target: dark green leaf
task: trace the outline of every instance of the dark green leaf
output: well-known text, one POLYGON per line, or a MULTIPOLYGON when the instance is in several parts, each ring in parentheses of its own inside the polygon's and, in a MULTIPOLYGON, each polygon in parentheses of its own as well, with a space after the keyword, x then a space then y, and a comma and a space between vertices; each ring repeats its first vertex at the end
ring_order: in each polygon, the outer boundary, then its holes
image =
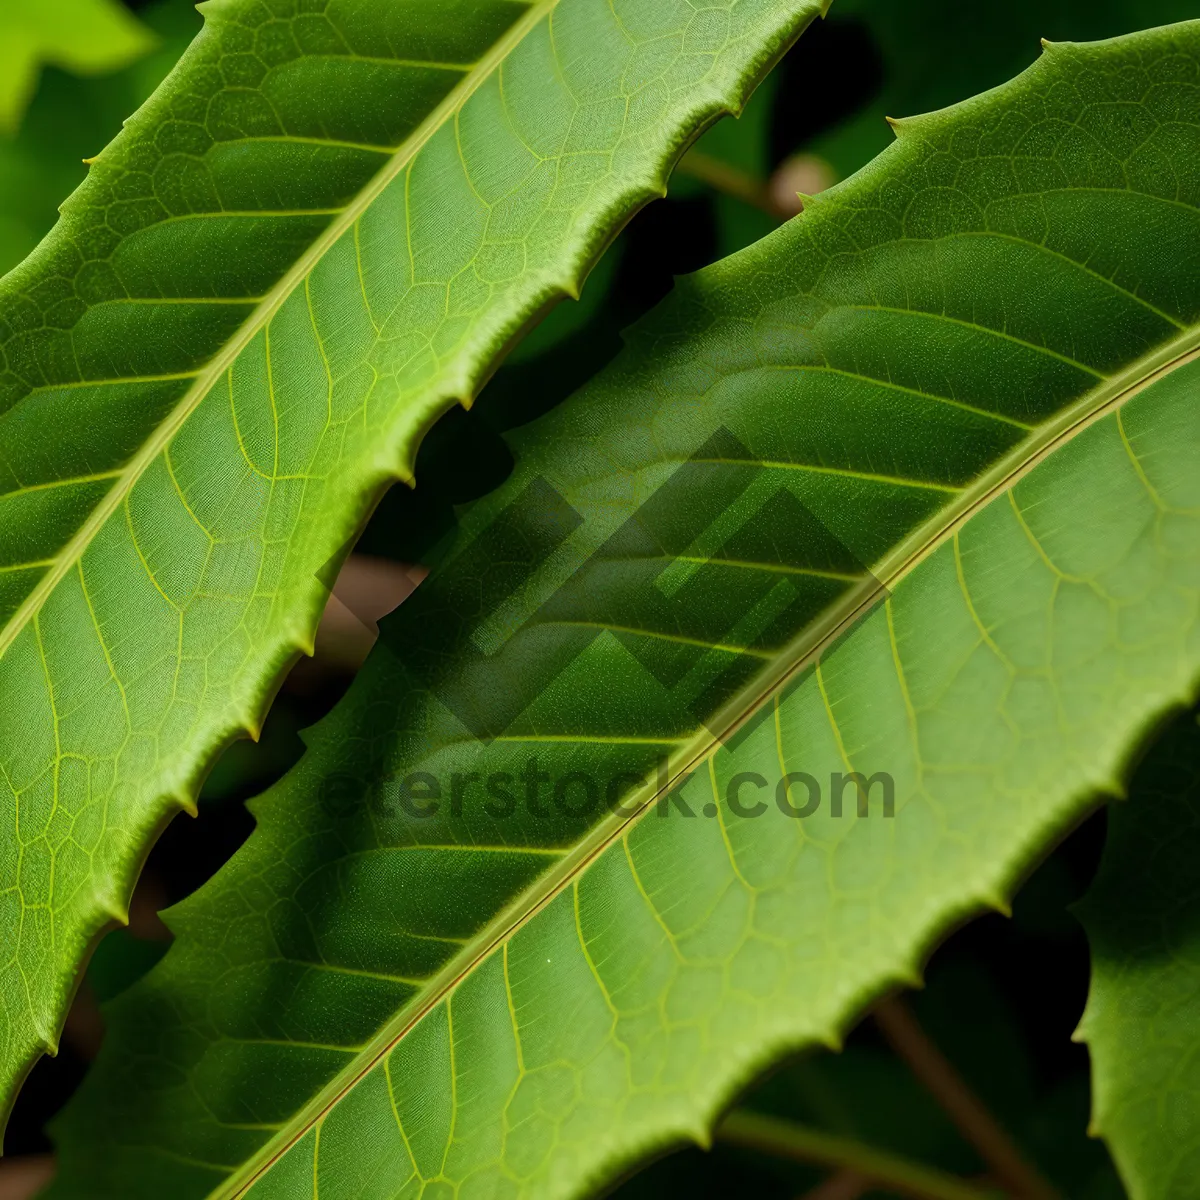
POLYGON ((1133 779, 1128 802, 1111 808, 1108 840, 1099 875, 1080 909, 1092 949, 1093 985, 1079 1037, 1087 1042, 1093 1058, 1093 1129, 1108 1142, 1133 1200, 1193 1200, 1200 1180, 1200 1064, 1197 1060, 1200 975, 1200 732, 1194 712, 1177 718, 1153 748, 1133 779))
POLYGON ((1137 29, 1196 17, 1196 0, 1006 0, 925 0, 911 4, 897 4, 890 0, 839 0, 835 18, 859 22, 879 46, 884 68, 884 87, 850 119, 818 137, 810 148, 830 161, 841 175, 849 174, 882 150, 889 140, 885 117, 931 111, 1003 82, 1031 62, 1039 50, 1039 39, 1077 41, 1112 37, 1137 29))

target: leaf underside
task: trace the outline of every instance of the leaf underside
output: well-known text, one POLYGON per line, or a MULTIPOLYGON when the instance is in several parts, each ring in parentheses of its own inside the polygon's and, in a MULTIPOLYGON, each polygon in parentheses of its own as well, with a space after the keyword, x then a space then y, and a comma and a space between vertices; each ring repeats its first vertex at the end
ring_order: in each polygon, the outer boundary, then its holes
POLYGON ((917 977, 924 954, 951 926, 985 906, 1003 907, 1024 871, 1103 794, 1117 793, 1139 737, 1166 710, 1191 699, 1200 671, 1200 365, 1189 359, 1200 333, 1200 22, 1107 43, 1055 46, 1013 84, 948 111, 900 123, 896 145, 764 242, 690 279, 634 332, 625 355, 580 394, 511 438, 518 469, 503 489, 465 512, 459 549, 383 627, 382 641, 295 771, 254 805, 258 829, 213 881, 168 915, 178 940, 157 969, 107 1009, 110 1034, 96 1069, 59 1124, 59 1195, 390 1196, 449 1193, 572 1197, 603 1186, 644 1155, 707 1132, 731 1094, 785 1050, 836 1040, 872 996, 917 977), (850 770, 893 778, 896 815, 857 812, 853 788, 835 817, 827 781, 850 770), (827 789, 816 813, 794 820, 777 807, 776 781, 801 771, 827 789), (417 771, 441 787, 441 808, 420 820, 400 805, 402 779, 417 771), (869 595, 875 577, 894 591, 832 647, 821 641, 869 595), (663 757, 683 804, 651 805, 663 757), (767 806, 751 818, 730 806, 729 781, 744 772, 740 804, 767 806), (636 820, 598 813, 606 783, 636 820))
POLYGON ((1132 782, 1129 802, 1110 811, 1108 840, 1098 877, 1077 911, 1087 929, 1092 956, 1092 982, 1088 1005, 1078 1036, 1088 1044, 1093 1064, 1094 1096, 1093 1131, 1107 1140, 1133 1200, 1193 1200, 1200 1178, 1200 1073, 1196 1053, 1196 1007, 1200 984, 1200 912, 1196 892, 1196 864, 1200 857, 1200 733, 1195 712, 1182 715, 1157 741, 1132 782))
POLYGON ((640 204, 663 191, 670 164, 700 127, 743 101, 755 81, 819 8, 816 0, 727 0, 698 12, 684 0, 444 0, 208 0, 205 29, 164 84, 97 161, 47 241, 0 283, 0 789, 0 1112, 37 1054, 53 1045, 87 945, 107 921, 120 920, 149 839, 193 794, 217 751, 239 732, 255 731, 281 670, 311 639, 332 571, 383 486, 410 471, 423 429, 457 399, 468 402, 508 341, 552 301, 575 291, 607 239, 640 204))

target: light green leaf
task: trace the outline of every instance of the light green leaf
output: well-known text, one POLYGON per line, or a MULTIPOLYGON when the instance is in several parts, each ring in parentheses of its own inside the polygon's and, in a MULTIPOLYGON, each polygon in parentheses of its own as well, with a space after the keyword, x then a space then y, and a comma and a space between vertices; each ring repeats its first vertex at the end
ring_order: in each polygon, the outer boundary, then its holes
POLYGON ((820 7, 817 0, 727 0, 698 11, 686 0, 326 0, 207 0, 205 29, 163 85, 98 160, 46 242, 0 283, 0 855, 0 1089, 5 1104, 38 1052, 54 1046, 79 960, 105 921, 122 921, 132 882, 154 832, 192 797, 215 752, 241 731, 256 730, 280 671, 310 642, 332 573, 378 494, 396 477, 408 477, 423 430, 457 400, 467 405, 505 347, 549 304, 575 292, 609 238, 637 207, 663 191, 670 165, 701 127, 742 102, 754 83, 820 7))
POLYGON ((1194 713, 1184 715, 1166 731, 1139 768, 1130 789, 1130 801, 1110 810, 1108 838, 1098 877, 1079 908, 1091 945, 1093 974, 1088 1006, 1077 1036, 1088 1043, 1093 1062, 1093 1131, 1107 1140, 1133 1200, 1194 1200, 1200 1178, 1200 1005, 1200 906, 1197 895, 1197 864, 1200 860, 1200 730, 1194 713))
POLYGON ((14 134, 36 86, 42 63, 51 63, 83 76, 117 70, 153 49, 156 40, 118 0, 6 0, 0 7, 0 134, 14 134))
POLYGON ((917 977, 923 956, 956 923, 1007 896, 1051 842, 1120 782, 1139 739, 1164 710, 1194 695, 1200 667, 1200 23, 1102 44, 1056 46, 1013 84, 949 111, 903 122, 894 147, 767 240, 685 281, 592 386, 511 437, 517 471, 497 493, 465 511, 458 549, 383 626, 382 642, 289 776, 253 806, 259 828, 217 877, 168 916, 178 941, 157 968, 108 1008, 109 1043, 61 1124, 58 1196, 394 1196, 450 1194, 573 1196, 602 1188, 640 1158, 688 1138, 703 1142, 730 1095, 786 1050, 836 1039, 874 995, 917 977), (868 814, 859 816, 853 783, 834 812, 835 775, 874 776, 868 814), (808 773, 822 798, 805 820, 783 814, 809 796, 808 773))

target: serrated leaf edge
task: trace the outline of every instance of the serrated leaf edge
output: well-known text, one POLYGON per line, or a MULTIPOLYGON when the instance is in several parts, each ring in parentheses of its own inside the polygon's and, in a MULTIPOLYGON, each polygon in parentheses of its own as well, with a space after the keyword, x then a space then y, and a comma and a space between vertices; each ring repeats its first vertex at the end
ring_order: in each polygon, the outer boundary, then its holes
MULTIPOLYGON (((710 723, 721 736, 705 731, 670 759, 665 773, 634 791, 621 807, 630 815, 610 814, 550 870, 510 904, 356 1055, 356 1060, 335 1077, 253 1157, 211 1194, 211 1200, 232 1200, 245 1195, 254 1182, 488 956, 507 943, 517 931, 575 881, 585 868, 647 813, 664 793, 711 755, 771 694, 813 663, 879 601, 881 583, 887 594, 981 509, 1008 492, 1055 451, 1177 368, 1200 357, 1200 327, 1189 329, 1091 391, 1012 450, 959 497, 892 551, 873 572, 875 578, 855 589, 825 619, 786 648, 753 686, 736 696, 710 723)), ((950 932, 986 910, 1009 916, 1016 887, 1049 848, 1104 799, 1123 798, 1142 743, 1164 714, 1145 713, 1107 770, 1099 770, 1087 788, 1062 799, 1057 807, 1068 816, 1048 819, 1026 839, 1025 847, 955 903, 946 905, 939 919, 916 937, 908 959, 897 963, 891 973, 846 1001, 844 1023, 802 1039, 790 1037, 771 1043, 747 1061, 746 1069, 726 1086, 708 1114, 712 1122, 736 1091, 781 1055, 815 1042, 835 1049, 869 1003, 898 988, 920 986, 924 961, 950 932)), ((1192 704, 1200 693, 1200 673, 1162 711, 1167 713, 1192 704)), ((680 1129, 680 1140, 708 1146, 710 1126, 680 1129)))
MULTIPOLYGON (((477 330, 452 361, 458 377, 444 370, 441 382, 405 411, 404 423, 412 433, 397 446, 394 429, 383 433, 377 460, 363 471, 357 513, 351 512, 331 541, 351 548, 385 490, 399 479, 413 485, 416 450, 433 424, 457 402, 468 408, 505 353, 554 303, 578 293, 598 259, 632 217, 649 202, 666 195, 669 176, 687 147, 723 115, 737 115, 751 92, 813 19, 825 12, 833 0, 790 0, 758 60, 749 62, 724 95, 713 88, 680 117, 674 139, 663 144, 656 172, 645 180, 632 178, 577 242, 564 250, 565 275, 531 287, 506 320, 477 330)), ((206 368, 63 549, 51 568, 0 632, 0 659, 25 626, 36 623, 42 603, 81 559, 92 539, 214 384, 336 240, 348 230, 366 206, 411 161, 439 127, 464 104, 529 32, 555 9, 561 0, 537 0, 429 115, 398 152, 280 280, 206 368)), ((302 656, 310 656, 327 589, 315 578, 309 594, 298 596, 275 640, 263 649, 259 670, 243 695, 242 713, 226 725, 211 724, 196 735, 203 744, 178 758, 175 774, 151 806, 141 834, 145 851, 105 882, 111 886, 92 896, 98 920, 87 951, 63 990, 55 1027, 39 1029, 29 1060, 11 1064, 9 1080, 0 1080, 0 1140, 21 1086, 42 1054, 56 1055, 64 1017, 84 976, 84 965, 105 932, 128 923, 128 900, 155 839, 180 810, 195 816, 198 790, 222 751, 245 735, 257 741, 268 709, 290 666, 302 656)), ((220 19, 222 0, 210 0, 199 7, 207 19, 220 19)))

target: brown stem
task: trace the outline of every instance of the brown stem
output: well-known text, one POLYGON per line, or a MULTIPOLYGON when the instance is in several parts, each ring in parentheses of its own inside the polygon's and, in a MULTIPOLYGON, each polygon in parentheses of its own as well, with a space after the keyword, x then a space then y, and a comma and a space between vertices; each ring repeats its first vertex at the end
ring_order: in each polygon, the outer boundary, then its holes
POLYGON ((716 1130, 717 1140, 797 1161, 833 1167, 859 1176, 911 1200, 988 1200, 993 1195, 942 1171, 913 1162, 856 1141, 747 1110, 737 1110, 727 1116, 716 1130))
POLYGON ((686 153, 678 165, 677 170, 701 181, 721 192, 733 196, 762 211, 779 222, 787 219, 791 214, 781 211, 772 199, 768 186, 748 173, 705 153, 693 149, 686 153))
POLYGON ((0 1200, 30 1200, 50 1182, 54 1174, 54 1160, 49 1154, 22 1157, 6 1158, 0 1165, 0 1200))
POLYGON ((844 1170, 831 1176, 815 1188, 805 1194, 799 1200, 858 1200, 867 1190, 870 1185, 869 1181, 855 1172, 844 1170))
POLYGON ((1022 1200, 1058 1200, 1058 1194, 1027 1160, 1007 1133, 970 1089, 955 1069, 921 1027, 907 1005, 896 996, 878 1003, 873 1015, 887 1041, 939 1103, 963 1135, 976 1149, 996 1179, 1012 1194, 1022 1200))

